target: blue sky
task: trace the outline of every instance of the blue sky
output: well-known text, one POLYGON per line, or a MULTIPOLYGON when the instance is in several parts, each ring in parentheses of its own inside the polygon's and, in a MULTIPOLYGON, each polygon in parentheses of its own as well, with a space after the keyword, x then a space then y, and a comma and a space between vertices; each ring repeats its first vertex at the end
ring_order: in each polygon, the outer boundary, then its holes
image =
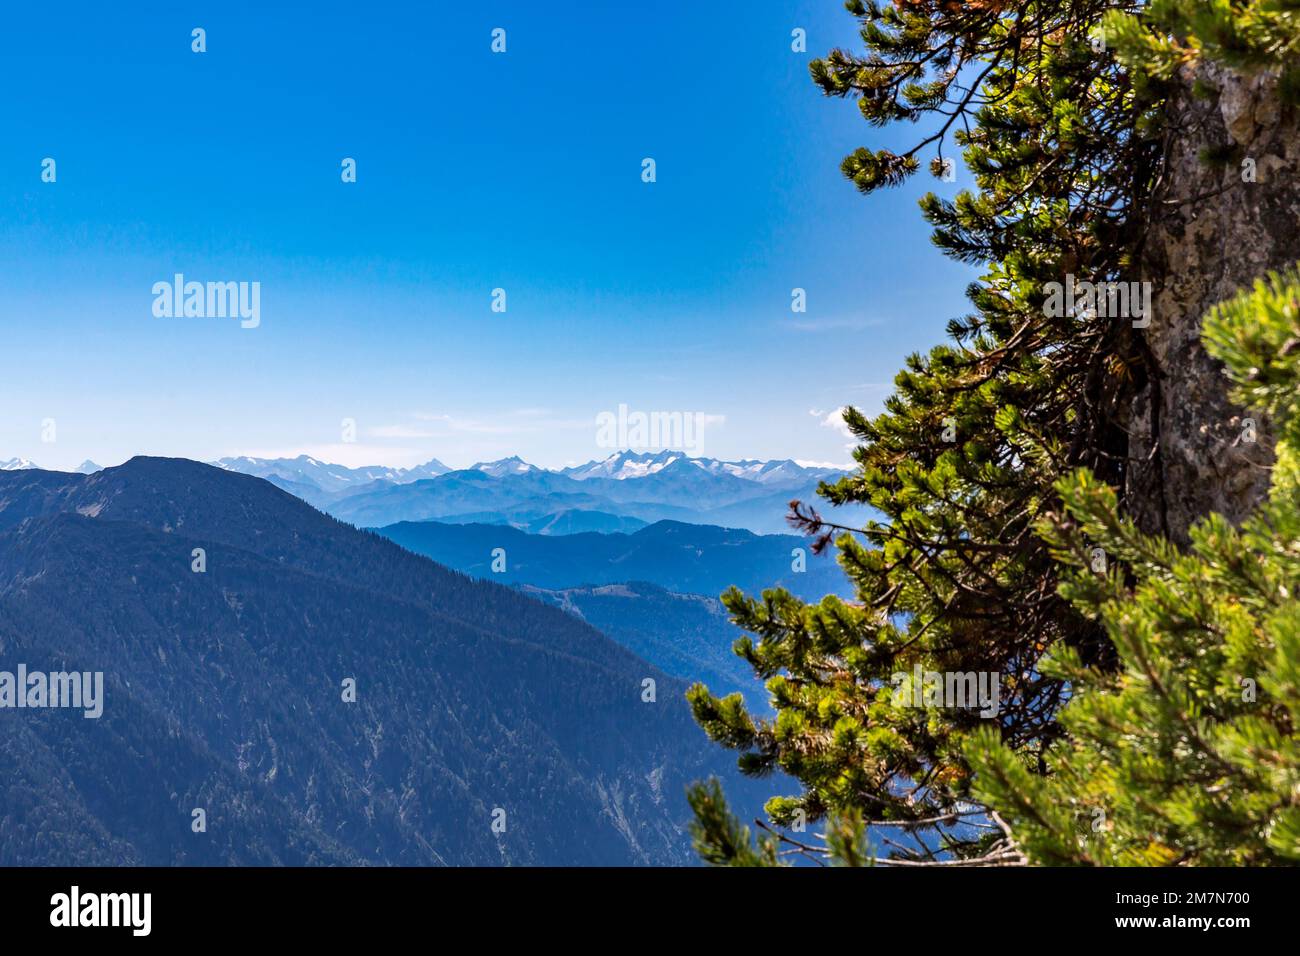
POLYGON ((851 102, 824 99, 808 78, 808 60, 834 46, 858 47, 854 21, 837 1, 735 3, 499 3, 146 3, 8 7, 0 41, 4 149, 0 149, 0 459, 21 455, 48 467, 119 463, 132 455, 312 454, 347 464, 411 464, 435 456, 454 466, 514 454, 549 467, 600 457, 595 416, 618 408, 710 415, 699 454, 846 462, 845 437, 822 419, 844 403, 876 410, 904 356, 941 340, 947 319, 966 310, 963 289, 975 274, 935 251, 915 203, 926 190, 952 194, 962 187, 922 177, 903 189, 862 198, 837 169, 843 155, 859 145, 902 145, 918 131, 870 129, 851 102), (155 318, 151 287, 178 272, 193 280, 260 282, 261 326, 250 330, 227 318, 155 318), (807 289, 807 313, 790 312, 792 288, 807 289), (357 183, 340 182, 342 158, 356 158, 357 183), (808 54, 791 52, 793 28, 807 30, 808 54), (207 30, 207 53, 191 52, 192 28, 207 30), (505 28, 507 53, 491 53, 491 30, 505 28), (642 158, 655 158, 657 182, 641 182, 642 158), (43 158, 56 159, 57 182, 41 182, 43 158), (492 289, 506 289, 507 312, 491 311, 492 289), (342 442, 342 420, 356 421, 356 442, 342 442), (42 442, 45 420, 55 421, 55 442, 42 442))

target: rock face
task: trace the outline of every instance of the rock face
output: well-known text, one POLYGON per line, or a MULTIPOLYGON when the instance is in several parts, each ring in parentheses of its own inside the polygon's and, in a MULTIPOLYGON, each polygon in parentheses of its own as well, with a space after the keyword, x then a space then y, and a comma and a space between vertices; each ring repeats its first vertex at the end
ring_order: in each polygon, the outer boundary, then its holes
POLYGON ((1199 335, 1205 313, 1270 269, 1284 268, 1300 259, 1300 128, 1296 110, 1281 104, 1273 74, 1241 75, 1208 64, 1184 75, 1186 92, 1170 104, 1178 133, 1170 139, 1165 179, 1156 190, 1139 264, 1142 278, 1153 282, 1151 325, 1143 331, 1154 375, 1132 406, 1128 499, 1134 515, 1145 530, 1165 532, 1182 542, 1195 519, 1214 510, 1237 522, 1246 516, 1267 490, 1274 449, 1267 422, 1229 403, 1221 366, 1202 350, 1199 335), (1190 90, 1195 79, 1219 92, 1208 98, 1197 98, 1190 90), (1229 158, 1217 164, 1208 163, 1200 154, 1207 148, 1229 158))

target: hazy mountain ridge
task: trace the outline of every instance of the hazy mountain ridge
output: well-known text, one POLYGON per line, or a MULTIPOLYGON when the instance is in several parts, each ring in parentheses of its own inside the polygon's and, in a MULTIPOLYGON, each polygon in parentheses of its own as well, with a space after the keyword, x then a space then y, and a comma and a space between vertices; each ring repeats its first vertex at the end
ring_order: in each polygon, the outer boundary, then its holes
MULTIPOLYGON (((760 481, 762 467, 751 469, 750 477, 742 477, 723 469, 708 469, 680 456, 658 463, 653 471, 634 477, 604 477, 594 473, 580 479, 567 474, 536 469, 503 471, 499 476, 472 469, 450 472, 429 480, 400 484, 377 482, 332 495, 318 495, 312 503, 345 521, 361 526, 376 527, 400 522, 437 520, 452 523, 478 520, 524 528, 546 526, 545 517, 563 512, 595 512, 651 523, 664 520, 742 528, 765 535, 789 531, 786 519, 790 499, 816 501, 828 515, 833 510, 815 495, 819 481, 835 476, 797 466, 794 474, 786 463, 773 463, 760 481)), ((864 507, 835 510, 833 519, 850 525, 866 522, 869 512, 864 507)))
POLYGON ((574 533, 562 536, 541 536, 513 528, 478 523, 404 522, 376 530, 406 547, 476 577, 509 583, 592 624, 633 652, 675 676, 691 682, 702 681, 717 693, 742 692, 758 713, 768 710, 767 694, 749 665, 734 654, 731 647, 740 635, 717 595, 732 584, 753 594, 778 585, 809 601, 833 593, 851 600, 851 587, 843 570, 826 556, 813 556, 806 539, 792 535, 756 535, 745 530, 662 521, 629 533, 574 533), (796 552, 802 551, 802 571, 797 571, 796 552))
POLYGON ((404 522, 377 529, 379 533, 415 552, 475 577, 506 583, 553 589, 643 581, 672 591, 714 597, 732 585, 754 593, 770 587, 782 587, 805 599, 817 599, 831 592, 847 597, 852 593, 842 569, 826 556, 812 555, 806 539, 791 535, 757 535, 744 530, 662 521, 630 533, 583 533, 560 536, 531 535, 513 528, 493 525, 428 522, 404 522), (504 571, 493 570, 496 549, 503 550, 504 571), (803 571, 795 570, 800 559, 794 552, 802 548, 803 571))
POLYGON ((675 592, 647 582, 633 581, 624 583, 548 590, 531 585, 520 585, 522 592, 549 602, 595 626, 644 659, 672 675, 691 682, 702 681, 716 694, 743 693, 756 714, 770 710, 766 691, 749 664, 735 655, 731 648, 741 632, 731 622, 727 611, 716 597, 675 592))

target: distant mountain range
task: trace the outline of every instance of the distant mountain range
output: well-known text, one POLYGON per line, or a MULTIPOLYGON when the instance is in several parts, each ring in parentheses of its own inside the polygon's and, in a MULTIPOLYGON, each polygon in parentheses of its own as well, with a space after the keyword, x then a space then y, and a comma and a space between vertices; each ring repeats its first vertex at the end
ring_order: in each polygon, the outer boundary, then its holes
MULTIPOLYGON (((454 470, 435 458, 413 468, 347 467, 303 455, 293 458, 226 457, 211 463, 220 469, 259 477, 340 519, 364 528, 409 521, 504 524, 536 534, 559 535, 586 532, 629 532, 661 520, 741 528, 765 535, 789 531, 786 519, 791 499, 813 502, 838 524, 859 525, 869 518, 869 510, 855 506, 833 509, 815 495, 820 482, 837 478, 843 471, 831 466, 786 460, 724 460, 690 457, 679 451, 640 453, 625 451, 582 465, 555 470, 542 469, 515 456, 454 470)), ((0 462, 0 471, 38 468, 27 459, 0 462)), ((85 475, 100 470, 100 466, 87 460, 76 471, 85 475)))
MULTIPOLYGON (((138 458, 88 475, 24 469, 0 472, 0 669, 103 671, 103 717, 94 721, 68 710, 0 710, 0 865, 447 864, 610 864, 691 862, 683 788, 691 780, 720 774, 742 815, 751 817, 765 786, 737 777, 732 760, 695 728, 682 697, 685 685, 577 618, 510 588, 447 569, 384 538, 331 519, 263 480, 185 460, 138 458), (206 810, 206 833, 191 830, 195 808, 206 810), (658 685, 654 704, 641 699, 647 678, 658 685), (356 680, 356 702, 343 699, 344 680, 356 680)), ((729 679, 713 647, 657 647, 644 619, 624 618, 625 636, 685 673, 693 660, 729 679)), ((576 606, 589 619, 612 620, 605 594, 536 597, 576 606)), ((689 600, 680 607, 682 633, 705 633, 689 600)), ((648 590, 638 596, 666 607, 679 598, 648 590)))
POLYGON ((704 458, 691 458, 678 451, 664 451, 654 454, 625 451, 613 454, 605 459, 564 469, 560 473, 579 480, 590 478, 606 478, 621 480, 640 478, 660 471, 681 461, 710 474, 725 474, 771 486, 782 485, 801 485, 810 480, 832 476, 840 470, 830 466, 802 465, 792 460, 767 461, 749 460, 730 462, 704 458))
POLYGON ((313 494, 335 492, 377 482, 399 484, 438 476, 451 470, 436 459, 412 468, 398 469, 379 466, 352 468, 323 462, 305 455, 290 459, 267 459, 248 457, 227 457, 211 463, 217 467, 268 479, 280 479, 278 483, 296 485, 313 494))
MULTIPOLYGON (((468 469, 450 470, 436 458, 414 469, 346 468, 303 456, 293 459, 226 458, 214 463, 219 467, 262 477, 332 515, 358 526, 381 526, 403 521, 504 524, 534 533, 556 535, 583 532, 632 531, 648 523, 667 520, 741 528, 764 534, 789 530, 785 520, 790 499, 814 500, 817 485, 842 473, 833 467, 801 464, 792 460, 727 462, 667 451, 656 453, 619 452, 604 459, 560 470, 545 470, 516 457, 477 463, 468 469)), ((834 513, 835 521, 861 524, 868 514, 864 508, 846 508, 834 513)))
MULTIPOLYGON (((12 458, 6 461, 0 461, 0 471, 34 470, 40 468, 36 463, 24 458, 12 458)), ((80 464, 72 473, 89 474, 101 470, 101 466, 88 459, 80 464)))

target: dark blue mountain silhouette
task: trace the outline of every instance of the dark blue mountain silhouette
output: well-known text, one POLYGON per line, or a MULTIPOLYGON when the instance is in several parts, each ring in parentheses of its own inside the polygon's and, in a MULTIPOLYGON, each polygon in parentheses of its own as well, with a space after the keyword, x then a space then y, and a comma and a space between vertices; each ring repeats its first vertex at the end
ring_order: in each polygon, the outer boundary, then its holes
POLYGON ((732 584, 752 592, 779 585, 806 599, 818 599, 828 593, 851 594, 848 578, 830 555, 813 556, 808 539, 792 535, 756 535, 749 531, 662 520, 632 533, 581 533, 555 536, 533 535, 503 525, 403 522, 378 529, 381 534, 416 552, 467 573, 504 583, 525 584, 551 589, 636 581, 648 582, 673 591, 716 596, 732 584), (504 570, 493 570, 493 553, 499 548, 504 550, 504 570), (802 550, 802 566, 795 551, 802 550))
POLYGON ((684 686, 572 616, 502 586, 468 577, 318 512, 263 480, 184 460, 138 458, 91 475, 27 471, 0 473, 0 669, 104 671, 106 701, 99 721, 65 710, 0 710, 0 864, 659 864, 691 861, 683 789, 690 779, 729 771, 730 762, 695 729, 681 696, 684 686), (191 832, 193 809, 207 812, 207 832, 191 832), (358 700, 342 701, 343 679, 356 679, 358 700), (646 678, 657 681, 656 703, 641 701, 646 678), (195 548, 206 550, 206 572, 190 569, 195 548), (506 832, 492 833, 493 811, 505 810, 506 832))

